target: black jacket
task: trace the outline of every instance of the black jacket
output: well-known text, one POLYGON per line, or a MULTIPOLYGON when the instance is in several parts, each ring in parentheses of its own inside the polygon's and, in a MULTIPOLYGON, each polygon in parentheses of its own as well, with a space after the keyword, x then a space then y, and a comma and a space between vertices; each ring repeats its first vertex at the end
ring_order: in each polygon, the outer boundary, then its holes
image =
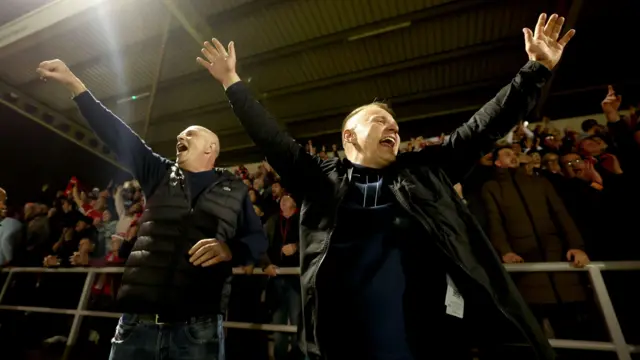
MULTIPOLYGON (((516 341, 523 341, 530 345, 531 358, 554 359, 554 353, 483 232, 453 189, 452 184, 459 182, 481 156, 492 150, 494 143, 506 134, 535 107, 543 86, 550 75, 550 71, 539 63, 529 61, 513 80, 467 122, 452 133, 449 139, 441 146, 430 146, 420 152, 400 154, 393 166, 396 176, 390 187, 397 201, 420 222, 431 237, 437 239, 437 245, 448 260, 447 269, 465 298, 482 313, 496 316, 483 326, 504 320, 509 326, 503 332, 519 335, 516 341)), ((304 325, 303 348, 309 355, 322 355, 322 349, 317 340, 316 330, 319 301, 316 285, 317 274, 326 255, 336 221, 337 210, 350 185, 352 165, 348 160, 331 159, 323 161, 306 153, 303 147, 278 128, 277 122, 251 95, 246 85, 240 82, 228 87, 227 94, 235 113, 253 140, 264 152, 269 162, 279 174, 288 190, 302 195, 300 250, 304 325)), ((505 342, 515 340, 496 334, 495 338, 505 342)))
POLYGON ((118 304, 121 311, 135 313, 193 315, 215 314, 221 311, 221 296, 226 279, 230 276, 232 271, 230 261, 204 268, 192 265, 189 260, 188 250, 199 241, 203 239, 215 238, 227 243, 236 237, 237 223, 247 192, 246 186, 229 172, 223 170, 217 181, 204 190, 192 206, 189 191, 183 173, 175 165, 168 170, 164 180, 157 187, 155 193, 147 201, 145 210, 139 221, 140 227, 137 240, 127 260, 122 280, 122 286, 118 293, 118 304))

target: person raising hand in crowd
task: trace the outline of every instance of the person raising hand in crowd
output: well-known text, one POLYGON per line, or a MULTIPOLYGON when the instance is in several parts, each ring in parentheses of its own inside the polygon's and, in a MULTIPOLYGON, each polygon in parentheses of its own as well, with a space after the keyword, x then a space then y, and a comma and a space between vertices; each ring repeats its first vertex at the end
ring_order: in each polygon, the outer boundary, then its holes
POLYGON ((119 310, 123 312, 114 337, 110 359, 155 359, 166 349, 156 346, 160 323, 171 324, 173 330, 169 333, 162 332, 170 354, 186 351, 200 354, 200 358, 216 359, 223 352, 219 345, 223 306, 229 292, 225 290, 226 280, 232 273, 232 260, 240 265, 254 264, 266 249, 267 243, 260 220, 253 210, 245 185, 230 172, 214 167, 220 151, 220 140, 215 133, 201 126, 190 126, 176 136, 176 162, 171 161, 153 152, 133 130, 96 100, 83 84, 60 59, 41 62, 36 72, 44 79, 58 82, 65 86, 73 96, 82 114, 98 137, 116 154, 119 160, 137 179, 148 199, 143 215, 137 220, 139 232, 126 263, 117 300, 119 310), (193 334, 194 340, 184 336, 185 332, 193 334), (133 331, 137 336, 125 342, 133 331))
POLYGON ((236 72, 236 47, 232 41, 226 49, 217 39, 205 43, 198 61, 224 88, 233 110, 250 136, 282 179, 285 188, 302 198, 300 253, 304 321, 303 350, 312 358, 338 359, 367 358, 424 359, 437 348, 450 359, 467 359, 473 342, 487 348, 507 340, 507 335, 517 334, 520 341, 529 345, 522 349, 537 359, 551 359, 555 356, 532 315, 496 256, 490 244, 454 190, 453 184, 458 183, 471 167, 536 106, 542 89, 575 31, 571 30, 561 37, 563 17, 541 14, 534 30, 523 29, 525 50, 530 60, 508 85, 439 145, 427 146, 418 152, 398 153, 400 143, 399 126, 389 106, 382 103, 367 104, 356 109, 345 118, 341 130, 346 159, 322 159, 309 153, 291 137, 279 129, 278 123, 253 97, 236 72), (469 337, 463 334, 481 334, 479 327, 496 322, 504 324, 491 338, 469 337), (425 344, 422 328, 426 322, 440 331, 425 344), (433 254, 426 269, 423 253, 433 254), (416 241, 423 238, 434 241, 416 241))

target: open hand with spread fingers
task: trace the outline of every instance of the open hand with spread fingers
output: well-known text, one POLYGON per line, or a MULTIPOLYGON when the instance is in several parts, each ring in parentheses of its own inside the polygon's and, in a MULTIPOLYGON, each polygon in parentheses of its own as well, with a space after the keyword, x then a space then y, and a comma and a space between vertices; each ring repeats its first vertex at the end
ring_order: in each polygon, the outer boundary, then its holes
POLYGON ((209 71, 212 76, 222 84, 225 90, 234 83, 240 81, 240 79, 236 72, 236 59, 235 46, 233 42, 230 42, 227 49, 214 37, 211 42, 206 41, 201 51, 206 60, 200 57, 196 59, 199 64, 209 71))
POLYGON ((197 242, 189 251, 190 258, 189 261, 195 266, 207 267, 226 261, 231 261, 232 255, 228 245, 215 239, 205 239, 197 242))
POLYGON ((571 29, 565 33, 563 37, 558 40, 563 25, 565 20, 564 17, 560 17, 556 14, 551 15, 547 20, 547 14, 543 13, 539 16, 537 24, 534 31, 528 28, 523 29, 525 40, 525 48, 530 60, 538 62, 542 64, 550 70, 554 68, 558 63, 567 44, 575 34, 575 30, 571 29))

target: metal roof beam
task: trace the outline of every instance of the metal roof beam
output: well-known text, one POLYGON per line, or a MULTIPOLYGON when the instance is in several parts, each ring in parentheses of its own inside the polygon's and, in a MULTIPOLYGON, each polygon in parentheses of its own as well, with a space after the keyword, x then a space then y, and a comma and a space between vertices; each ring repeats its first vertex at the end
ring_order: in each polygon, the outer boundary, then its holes
POLYGON ((489 52, 493 52, 499 49, 505 49, 513 47, 521 42, 520 37, 496 41, 469 46, 413 59, 349 73, 296 85, 278 89, 267 92, 263 95, 263 99, 269 99, 286 95, 303 92, 314 89, 331 86, 377 76, 389 73, 403 71, 414 68, 417 68, 450 61, 452 60, 476 56, 489 52))
POLYGON ((163 0, 163 3, 170 12, 178 21, 182 26, 201 47, 203 43, 208 37, 213 35, 213 31, 202 17, 198 13, 191 3, 188 1, 163 0))
POLYGON ((439 5, 428 7, 422 10, 408 13, 394 17, 363 25, 297 43, 284 47, 265 52, 240 60, 239 64, 244 68, 252 64, 258 63, 276 58, 284 57, 294 53, 303 52, 315 48, 338 42, 346 41, 351 37, 357 36, 374 31, 407 22, 412 22, 427 21, 434 18, 472 11, 480 7, 486 7, 497 2, 494 0, 465 0, 463 1, 454 1, 439 5))
MULTIPOLYGON (((421 11, 413 12, 373 23, 352 28, 341 32, 330 34, 288 46, 245 57, 238 58, 238 67, 241 72, 246 72, 251 65, 297 52, 302 52, 336 42, 344 41, 351 36, 357 35, 383 27, 408 21, 425 21, 432 18, 470 11, 481 6, 485 7, 497 2, 493 0, 489 1, 477 0, 465 0, 452 2, 427 8, 421 11)), ((242 15, 246 16, 250 9, 255 11, 264 7, 249 7, 256 1, 240 6, 240 10, 232 9, 209 19, 210 23, 217 27, 216 23, 223 23, 231 21, 242 15)), ((176 86, 198 80, 203 77, 203 71, 196 71, 178 78, 161 81, 157 88, 161 89, 176 86)), ((127 94, 119 94, 102 101, 106 103, 128 96, 127 94)), ((262 0, 259 4, 275 4, 277 0, 262 0)), ((141 93, 148 90, 148 87, 133 90, 132 93, 141 93)), ((208 36, 216 35, 212 29, 208 36)), ((279 2, 288 2, 292 0, 279 0, 279 2)))
POLYGON ((69 119, 41 103, 29 97, 10 86, 0 81, 0 102, 10 108, 22 115, 32 120, 92 153, 104 160, 123 170, 129 172, 123 166, 118 163, 114 155, 108 149, 95 135, 91 130, 69 119))
MULTIPOLYGON (((403 71, 413 68, 428 66, 434 64, 472 56, 477 56, 483 53, 494 51, 498 49, 508 48, 521 44, 521 37, 509 39, 465 47, 437 54, 433 54, 401 62, 389 64, 356 72, 349 73, 292 86, 271 91, 258 97, 258 100, 269 100, 296 93, 304 92, 324 87, 333 86, 348 82, 356 81, 389 73, 403 71)), ((226 110, 229 106, 228 101, 224 100, 217 103, 211 104, 185 111, 181 111, 164 115, 153 119, 154 123, 164 123, 174 121, 181 121, 188 117, 206 113, 226 110)))
POLYGON ((18 18, 0 27, 0 49, 15 43, 50 27, 55 24, 59 23, 83 12, 104 2, 106 0, 57 0, 41 7, 18 18))

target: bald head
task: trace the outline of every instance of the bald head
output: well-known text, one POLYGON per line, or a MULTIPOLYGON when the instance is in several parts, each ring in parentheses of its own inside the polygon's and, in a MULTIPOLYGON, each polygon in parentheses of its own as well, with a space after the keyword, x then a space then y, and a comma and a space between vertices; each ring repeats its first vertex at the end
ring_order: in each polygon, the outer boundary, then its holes
POLYGON ((219 139, 215 133, 204 127, 195 125, 187 128, 177 136, 177 143, 176 148, 177 154, 176 158, 179 166, 187 171, 196 172, 207 171, 213 169, 216 160, 220 152, 220 144, 219 139))

